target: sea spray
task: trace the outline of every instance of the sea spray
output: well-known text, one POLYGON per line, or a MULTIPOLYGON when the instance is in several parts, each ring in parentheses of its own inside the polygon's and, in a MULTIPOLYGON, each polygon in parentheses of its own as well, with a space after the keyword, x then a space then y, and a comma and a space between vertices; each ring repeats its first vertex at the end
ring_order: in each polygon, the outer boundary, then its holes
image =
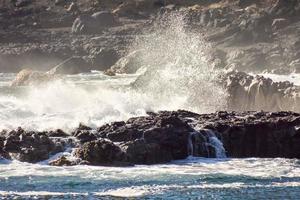
MULTIPOLYGON (((145 115, 147 111, 171 110, 184 109, 200 113, 211 112, 225 109, 226 101, 226 93, 218 83, 218 76, 220 72, 212 67, 208 62, 210 45, 201 37, 201 32, 196 32, 189 30, 185 22, 185 16, 176 12, 162 16, 141 36, 137 36, 136 41, 127 49, 132 50, 141 49, 138 65, 147 72, 143 74, 118 75, 114 77, 107 76, 100 72, 67 76, 63 76, 63 80, 57 80, 40 85, 11 88, 5 83, 1 90, 8 92, 0 93, 0 129, 13 129, 21 125, 24 129, 45 130, 61 128, 66 131, 71 131, 81 122, 95 128, 106 123, 114 121, 125 120, 131 117, 145 115)), ((1 75, 0 82, 6 81, 1 75)))
POLYGON ((167 105, 162 109, 185 109, 194 111, 199 113, 212 112, 218 110, 226 109, 226 101, 227 95, 225 91, 218 82, 218 78, 221 71, 214 68, 210 62, 210 55, 211 45, 203 39, 201 32, 189 29, 186 22, 184 13, 173 12, 160 17, 158 21, 155 21, 150 33, 137 39, 133 47, 140 50, 139 58, 139 62, 142 68, 146 69, 146 72, 138 78, 134 85, 136 86, 137 90, 146 93, 149 97, 157 99, 157 103, 167 105))

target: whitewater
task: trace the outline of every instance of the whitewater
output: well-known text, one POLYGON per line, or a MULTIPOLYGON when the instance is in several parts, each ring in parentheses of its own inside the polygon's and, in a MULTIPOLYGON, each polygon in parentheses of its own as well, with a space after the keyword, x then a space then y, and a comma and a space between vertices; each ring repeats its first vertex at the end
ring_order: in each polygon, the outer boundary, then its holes
MULTIPOLYGON (((106 123, 123 120, 136 116, 146 115, 149 111, 172 110, 184 109, 199 113, 208 113, 226 109, 226 92, 218 83, 218 75, 223 72, 208 65, 210 44, 206 43, 200 35, 185 29, 184 20, 179 16, 170 16, 170 18, 161 21, 159 25, 154 25, 155 32, 138 39, 129 49, 143 49, 140 59, 140 70, 133 74, 118 74, 114 76, 107 76, 103 72, 95 71, 88 73, 73 75, 67 75, 45 84, 15 87, 9 87, 17 74, 0 74, 0 130, 21 127, 27 130, 36 130, 40 131, 58 129, 70 132, 81 123, 96 128, 106 123), (133 87, 137 79, 142 76, 145 78, 140 85, 133 87)), ((222 158, 210 159, 191 157, 185 160, 175 161, 167 164, 147 166, 139 165, 132 167, 97 167, 84 165, 80 166, 60 167, 49 166, 44 162, 32 164, 15 161, 0 160, 0 199, 21 197, 25 199, 73 199, 77 198, 88 199, 132 198, 141 199, 294 199, 298 198, 300 191, 300 160, 286 159, 262 159, 258 158, 238 159, 225 158, 220 140, 213 136, 210 143, 215 145, 222 158)), ((299 85, 297 75, 279 76, 270 74, 266 76, 279 80, 289 80, 299 85)), ((67 156, 72 157, 72 152, 63 152, 67 156)))

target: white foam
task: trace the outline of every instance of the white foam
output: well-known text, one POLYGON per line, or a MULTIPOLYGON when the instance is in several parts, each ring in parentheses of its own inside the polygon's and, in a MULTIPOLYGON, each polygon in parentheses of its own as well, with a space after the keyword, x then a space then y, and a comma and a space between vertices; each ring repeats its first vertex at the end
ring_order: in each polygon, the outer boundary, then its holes
POLYGON ((57 192, 41 191, 30 191, 22 192, 6 191, 0 191, 0 196, 9 196, 13 195, 24 196, 59 196, 72 195, 76 196, 78 195, 82 196, 86 196, 89 194, 85 193, 71 193, 67 192, 65 193, 61 192, 57 192))

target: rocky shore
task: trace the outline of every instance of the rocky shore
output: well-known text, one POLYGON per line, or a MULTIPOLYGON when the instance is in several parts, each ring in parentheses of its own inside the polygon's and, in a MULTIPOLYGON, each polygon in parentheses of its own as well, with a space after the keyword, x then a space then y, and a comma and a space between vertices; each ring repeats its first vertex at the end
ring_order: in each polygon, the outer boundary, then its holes
POLYGON ((299 130, 300 124, 300 114, 289 112, 218 112, 210 114, 199 114, 181 110, 177 111, 164 111, 156 113, 150 113, 146 116, 132 118, 126 121, 114 122, 95 129, 81 125, 71 133, 66 133, 60 130, 44 132, 26 131, 21 128, 11 131, 2 131, 0 135, 0 153, 2 158, 18 160, 24 162, 36 163, 47 160, 49 164, 58 166, 83 164, 103 166, 130 166, 136 164, 150 164, 165 163, 174 160, 184 159, 190 156, 215 158, 220 157, 240 158, 251 157, 272 158, 276 157, 291 158, 300 158, 300 134, 299 130), (72 148, 72 153, 67 156, 59 153, 67 150, 72 148), (48 159, 56 155, 54 159, 48 159))
POLYGON ((149 32, 155 19, 163 13, 178 12, 186 16, 188 28, 193 29, 205 38, 209 42, 213 44, 211 64, 219 68, 230 68, 245 72, 254 71, 260 72, 269 71, 280 73, 299 72, 300 63, 299 58, 300 49, 299 32, 300 4, 298 0, 272 0, 264 1, 260 0, 248 1, 231 0, 199 1, 157 0, 127 1, 67 0, 58 1, 43 0, 39 1, 27 0, 15 0, 13 1, 3 1, 0 5, 0 68, 1 72, 17 72, 25 68, 46 71, 72 57, 76 58, 64 63, 66 70, 61 73, 76 73, 97 70, 118 69, 118 66, 114 66, 120 58, 132 53, 128 51, 128 47, 137 37, 149 32))

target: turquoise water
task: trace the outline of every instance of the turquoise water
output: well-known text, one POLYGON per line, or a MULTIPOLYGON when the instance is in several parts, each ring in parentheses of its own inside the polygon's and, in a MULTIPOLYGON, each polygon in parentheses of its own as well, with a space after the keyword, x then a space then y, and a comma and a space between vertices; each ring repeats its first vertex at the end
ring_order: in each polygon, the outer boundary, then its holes
POLYGON ((189 159, 162 165, 127 167, 129 168, 103 167, 82 166, 62 167, 56 167, 40 164, 27 164, 14 161, 10 163, 4 160, 0 166, 0 195, 1 199, 22 197, 22 199, 31 199, 33 198, 42 199, 110 199, 114 198, 121 199, 225 199, 299 199, 300 189, 300 160, 276 159, 259 159, 255 158, 243 159, 217 159, 189 158, 189 159))

